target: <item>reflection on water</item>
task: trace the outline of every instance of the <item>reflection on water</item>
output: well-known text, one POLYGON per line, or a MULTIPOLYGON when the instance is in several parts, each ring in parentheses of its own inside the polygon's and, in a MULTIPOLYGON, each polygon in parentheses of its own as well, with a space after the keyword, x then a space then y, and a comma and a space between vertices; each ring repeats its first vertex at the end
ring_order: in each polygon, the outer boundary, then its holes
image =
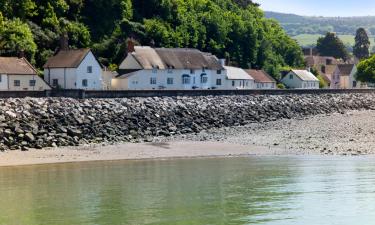
POLYGON ((36 166, 13 168, 0 168, 0 224, 23 224, 27 225, 56 224, 172 224, 286 224, 323 225, 341 224, 373 224, 375 220, 375 161, 370 158, 339 158, 258 157, 254 158, 206 159, 155 161, 113 162, 36 166))

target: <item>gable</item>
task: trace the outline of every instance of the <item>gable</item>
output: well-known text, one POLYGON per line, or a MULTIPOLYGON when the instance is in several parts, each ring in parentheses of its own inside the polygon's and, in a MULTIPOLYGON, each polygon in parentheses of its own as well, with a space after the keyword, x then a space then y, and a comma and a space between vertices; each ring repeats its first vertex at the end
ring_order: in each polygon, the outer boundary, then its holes
POLYGON ((131 69, 131 70, 135 69, 133 70, 143 69, 142 67, 134 57, 132 54, 128 54, 128 56, 124 59, 122 63, 120 64, 119 69, 123 70, 127 70, 131 69))

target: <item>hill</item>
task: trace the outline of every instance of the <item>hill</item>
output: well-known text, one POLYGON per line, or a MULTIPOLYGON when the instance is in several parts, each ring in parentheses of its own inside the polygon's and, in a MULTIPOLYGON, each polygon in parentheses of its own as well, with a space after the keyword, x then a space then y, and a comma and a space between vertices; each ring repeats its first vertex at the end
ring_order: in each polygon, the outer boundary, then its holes
POLYGON ((375 34, 375 16, 355 17, 316 17, 302 16, 293 14, 289 14, 273 12, 265 12, 265 16, 268 18, 273 18, 280 22, 280 23, 289 35, 294 36, 301 34, 324 34, 327 32, 335 32, 340 35, 355 35, 356 30, 360 27, 362 27, 369 31, 370 34, 375 34))
POLYGON ((365 28, 372 37, 370 42, 373 42, 373 35, 375 35, 375 16, 357 17, 316 17, 302 16, 294 14, 289 14, 273 12, 265 12, 265 16, 268 18, 276 19, 289 35, 293 37, 302 46, 315 46, 318 38, 324 35, 328 32, 335 32, 349 49, 354 45, 354 39, 356 31, 359 27, 365 28))
POLYGON ((0 0, 0 55, 16 55, 23 51, 31 61, 40 68, 51 55, 58 49, 60 36, 66 32, 69 36, 71 48, 77 48, 88 47, 92 48, 102 64, 115 68, 125 56, 126 42, 128 38, 135 39, 140 45, 152 45, 156 47, 172 47, 195 48, 212 53, 220 57, 230 59, 231 63, 246 68, 264 68, 273 75, 277 75, 280 68, 287 66, 301 66, 303 62, 302 53, 297 43, 289 37, 278 23, 265 18, 262 10, 250 0, 104 0, 0 0))

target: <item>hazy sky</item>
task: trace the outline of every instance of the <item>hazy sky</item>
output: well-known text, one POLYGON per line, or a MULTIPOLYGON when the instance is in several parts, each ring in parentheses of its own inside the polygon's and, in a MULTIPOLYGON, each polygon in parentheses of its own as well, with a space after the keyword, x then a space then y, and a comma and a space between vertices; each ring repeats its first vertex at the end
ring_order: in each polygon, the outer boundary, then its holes
POLYGON ((260 3, 263 10, 270 11, 290 13, 301 15, 320 16, 366 16, 371 15, 375 16, 375 0, 253 0, 256 2, 260 3))

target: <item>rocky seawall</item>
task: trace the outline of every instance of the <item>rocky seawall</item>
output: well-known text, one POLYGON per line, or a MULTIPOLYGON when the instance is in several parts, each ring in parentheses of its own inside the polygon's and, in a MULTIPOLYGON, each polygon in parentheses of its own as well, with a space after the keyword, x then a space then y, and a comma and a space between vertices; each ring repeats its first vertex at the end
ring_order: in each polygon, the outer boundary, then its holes
POLYGON ((251 123, 272 121, 284 118, 297 118, 312 115, 342 112, 349 110, 375 109, 375 94, 332 94, 308 95, 284 95, 268 96, 264 95, 244 96, 226 96, 139 98, 107 99, 89 99, 81 100, 66 98, 40 98, 0 99, 0 147, 1 151, 8 150, 52 147, 61 146, 76 146, 81 144, 109 142, 134 142, 151 141, 156 136, 168 136, 178 134, 196 133, 207 129, 245 125, 251 123))

